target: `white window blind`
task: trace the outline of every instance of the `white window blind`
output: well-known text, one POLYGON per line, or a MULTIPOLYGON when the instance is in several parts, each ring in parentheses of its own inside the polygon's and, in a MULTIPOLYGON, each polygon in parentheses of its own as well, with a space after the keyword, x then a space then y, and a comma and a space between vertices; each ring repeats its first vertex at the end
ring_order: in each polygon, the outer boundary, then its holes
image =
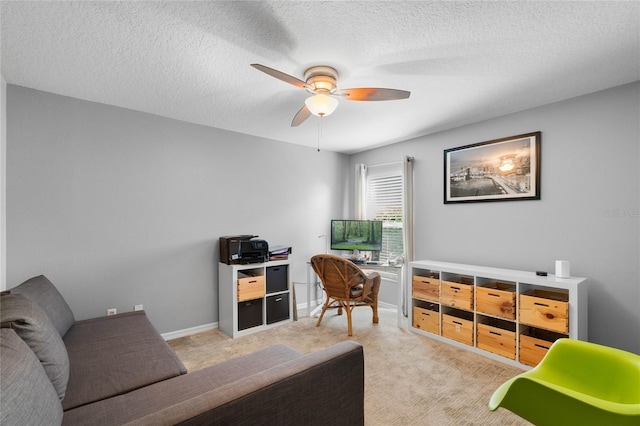
POLYGON ((402 195, 403 191, 402 182, 402 175, 389 176, 376 178, 372 177, 368 178, 367 197, 367 216, 372 219, 387 221, 398 221, 402 222, 402 195))
POLYGON ((379 260, 386 262, 389 258, 403 255, 403 180, 401 164, 391 170, 387 167, 377 171, 375 167, 369 168, 369 173, 367 177, 366 215, 368 219, 383 221, 383 230, 382 249, 379 260))

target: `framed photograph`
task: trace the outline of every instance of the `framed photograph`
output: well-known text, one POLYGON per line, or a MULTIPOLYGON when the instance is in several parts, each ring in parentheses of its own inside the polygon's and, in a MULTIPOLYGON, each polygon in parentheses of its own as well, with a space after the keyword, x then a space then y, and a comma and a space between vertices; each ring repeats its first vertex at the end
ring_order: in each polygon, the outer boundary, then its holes
POLYGON ((493 201, 526 200, 540 200, 540 155, 541 131, 444 150, 444 203, 478 202, 493 201))

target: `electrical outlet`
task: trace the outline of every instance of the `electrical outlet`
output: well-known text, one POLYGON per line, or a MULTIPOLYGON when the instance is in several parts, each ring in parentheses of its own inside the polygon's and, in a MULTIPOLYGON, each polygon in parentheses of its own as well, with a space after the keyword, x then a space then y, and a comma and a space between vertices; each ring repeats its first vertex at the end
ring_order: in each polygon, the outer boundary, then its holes
POLYGON ((115 308, 110 308, 112 309, 107 309, 107 314, 108 316, 112 316, 117 314, 117 309, 115 308))
POLYGON ((140 305, 134 305, 134 311, 142 311, 144 309, 142 304, 138 304, 140 305))

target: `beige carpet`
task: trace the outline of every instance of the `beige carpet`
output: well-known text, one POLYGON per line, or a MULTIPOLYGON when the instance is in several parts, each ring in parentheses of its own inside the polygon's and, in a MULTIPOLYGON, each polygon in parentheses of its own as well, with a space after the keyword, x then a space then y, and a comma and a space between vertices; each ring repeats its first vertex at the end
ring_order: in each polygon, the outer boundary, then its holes
POLYGON ((363 345, 365 360, 365 422, 367 426, 400 425, 524 425, 529 424, 505 409, 489 412, 487 405, 490 396, 500 384, 523 370, 419 335, 397 326, 396 310, 380 309, 380 324, 371 324, 371 309, 363 307, 354 310, 353 337, 347 336, 346 316, 337 316, 334 309, 327 313, 320 327, 315 327, 315 319, 302 317, 297 321, 233 340, 217 329, 173 340, 169 342, 190 371, 195 370, 278 343, 283 343, 303 353, 308 353, 344 340, 353 340, 363 345))

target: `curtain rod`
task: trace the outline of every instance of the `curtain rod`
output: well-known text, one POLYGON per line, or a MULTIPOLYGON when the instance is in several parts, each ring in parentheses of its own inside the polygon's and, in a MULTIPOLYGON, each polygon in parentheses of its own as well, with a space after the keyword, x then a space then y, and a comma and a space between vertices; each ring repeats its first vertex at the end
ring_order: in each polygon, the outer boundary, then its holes
POLYGON ((405 161, 413 161, 414 157, 410 156, 407 156, 405 160, 397 161, 384 163, 369 165, 366 166, 369 167, 378 167, 392 165, 400 164, 404 164, 405 161))

